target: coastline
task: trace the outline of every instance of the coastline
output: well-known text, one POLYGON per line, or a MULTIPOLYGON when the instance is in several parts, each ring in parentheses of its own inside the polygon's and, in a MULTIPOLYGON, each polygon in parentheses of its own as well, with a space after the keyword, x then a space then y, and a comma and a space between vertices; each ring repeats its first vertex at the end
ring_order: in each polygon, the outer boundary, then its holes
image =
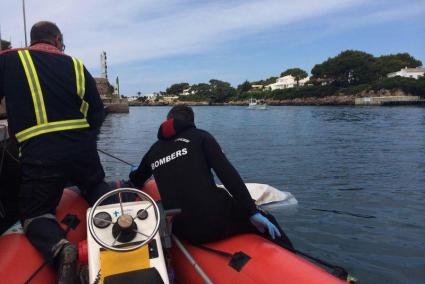
MULTIPOLYGON (((280 100, 268 99, 264 99, 264 101, 267 105, 274 106, 354 106, 356 98, 375 97, 388 97, 409 96, 413 96, 412 94, 408 94, 400 90, 380 90, 378 91, 367 91, 353 95, 339 95, 320 97, 306 97, 280 100)), ((187 101, 179 100, 171 102, 162 101, 156 102, 142 102, 134 101, 129 103, 129 106, 170 106, 180 104, 186 104, 192 106, 247 106, 249 102, 249 99, 244 99, 242 100, 233 100, 221 103, 214 103, 206 101, 187 101)))

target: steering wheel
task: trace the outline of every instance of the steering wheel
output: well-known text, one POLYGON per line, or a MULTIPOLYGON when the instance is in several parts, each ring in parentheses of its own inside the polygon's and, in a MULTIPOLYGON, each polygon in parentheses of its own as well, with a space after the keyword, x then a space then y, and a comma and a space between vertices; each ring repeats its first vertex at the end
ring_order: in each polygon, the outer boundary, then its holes
POLYGON ((107 193, 98 199, 91 209, 88 218, 88 223, 89 231, 94 240, 102 247, 112 251, 123 252, 133 251, 145 245, 154 238, 159 228, 160 220, 160 215, 158 207, 155 201, 147 194, 137 189, 131 188, 118 188, 107 193), (121 213, 116 222, 94 216, 98 208, 106 199, 114 197, 114 196, 118 195, 121 213), (135 222, 136 217, 147 213, 146 211, 151 207, 153 207, 155 215, 155 226, 153 231, 148 235, 139 231, 135 222), (122 199, 122 193, 132 193, 138 196, 143 201, 147 201, 148 205, 145 203, 140 204, 140 210, 136 210, 138 216, 134 217, 124 213, 124 207, 122 199), (95 218, 98 221, 104 222, 108 224, 113 224, 113 233, 114 239, 113 243, 108 243, 101 239, 96 232, 94 222, 95 218), (120 236, 126 233, 137 234, 143 235, 146 239, 139 243, 134 245, 123 247, 118 247, 114 245, 119 240, 120 236))

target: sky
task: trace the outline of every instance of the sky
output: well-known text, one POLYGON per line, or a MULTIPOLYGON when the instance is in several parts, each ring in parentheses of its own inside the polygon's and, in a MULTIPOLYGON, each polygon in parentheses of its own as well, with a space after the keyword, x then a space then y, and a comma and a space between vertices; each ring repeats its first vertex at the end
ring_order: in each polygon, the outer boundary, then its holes
MULTIPOLYGON (((88 1, 76 0, 26 0, 27 32, 36 21, 48 20, 56 23, 63 32, 67 54, 80 58, 95 78, 100 74, 100 53, 106 50, 108 59, 108 73, 111 83, 119 76, 121 94, 129 96, 136 95, 138 91, 144 94, 164 90, 173 83, 184 82, 194 83, 207 82, 211 79, 218 79, 230 82, 234 87, 246 80, 253 81, 275 76, 289 68, 298 67, 310 72, 313 66, 348 49, 362 50, 376 56, 406 51, 425 64, 425 0, 218 0, 214 1, 202 0, 92 0, 88 1)), ((13 47, 20 47, 25 44, 22 14, 22 0, 0 0, 0 25, 2 37, 7 40, 11 39, 13 47)))

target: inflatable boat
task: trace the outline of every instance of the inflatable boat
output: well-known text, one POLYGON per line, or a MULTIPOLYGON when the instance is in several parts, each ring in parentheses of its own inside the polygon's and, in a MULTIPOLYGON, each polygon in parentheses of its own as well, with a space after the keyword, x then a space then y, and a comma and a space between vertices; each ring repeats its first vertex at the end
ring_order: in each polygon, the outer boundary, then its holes
MULTIPOLYGON (((164 212, 158 209, 157 202, 160 198, 154 180, 146 184, 142 191, 131 189, 118 189, 103 197, 91 208, 79 194, 69 189, 65 189, 57 213, 57 220, 64 228, 69 230, 67 237, 69 241, 79 245, 79 262, 88 265, 89 283, 199 283, 262 283, 266 284, 283 283, 324 283, 329 284, 346 283, 321 268, 285 249, 257 235, 251 234, 243 234, 221 241, 206 244, 202 247, 192 246, 171 235, 173 240, 170 247, 161 231, 165 230, 160 221, 165 219, 164 212), (136 194, 140 197, 134 202, 124 202, 108 205, 102 205, 102 201, 114 194, 118 195, 121 202, 121 193, 128 191, 136 194), (70 216, 77 218, 79 222, 69 222, 70 216)), ((41 255, 29 242, 17 224, 0 237, 0 278, 2 283, 23 283, 44 284, 55 283, 56 277, 54 269, 44 263, 41 255)))

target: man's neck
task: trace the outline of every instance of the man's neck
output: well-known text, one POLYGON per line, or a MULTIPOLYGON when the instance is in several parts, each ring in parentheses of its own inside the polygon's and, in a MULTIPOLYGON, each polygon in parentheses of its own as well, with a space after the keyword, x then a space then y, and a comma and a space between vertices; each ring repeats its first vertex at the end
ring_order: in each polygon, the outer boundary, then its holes
POLYGON ((49 52, 54 53, 63 54, 63 52, 61 51, 55 46, 51 44, 47 43, 35 43, 28 48, 31 50, 37 50, 49 52))

